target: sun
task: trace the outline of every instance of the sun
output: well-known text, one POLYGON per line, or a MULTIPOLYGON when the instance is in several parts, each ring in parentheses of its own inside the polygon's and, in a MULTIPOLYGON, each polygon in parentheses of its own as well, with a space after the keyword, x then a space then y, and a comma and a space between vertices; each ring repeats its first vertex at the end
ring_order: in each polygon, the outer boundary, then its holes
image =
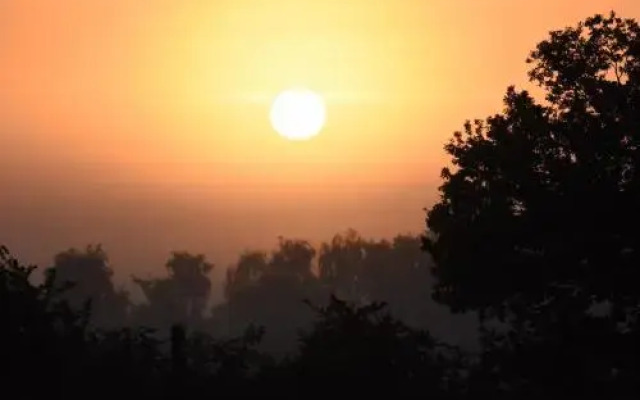
POLYGON ((279 134, 288 139, 293 140, 307 140, 317 135, 323 127, 326 117, 325 105, 323 100, 319 95, 312 91, 307 89, 290 89, 282 92, 276 97, 272 104, 270 112, 270 118, 272 126, 279 134))

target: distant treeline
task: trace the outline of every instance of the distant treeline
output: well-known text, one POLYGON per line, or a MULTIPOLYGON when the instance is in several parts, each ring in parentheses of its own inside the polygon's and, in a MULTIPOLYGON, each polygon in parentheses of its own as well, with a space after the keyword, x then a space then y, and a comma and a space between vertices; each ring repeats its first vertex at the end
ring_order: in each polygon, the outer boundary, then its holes
MULTIPOLYGON (((85 302, 83 307, 73 304, 80 292, 79 286, 60 287, 55 269, 49 269, 43 285, 35 285, 29 280, 34 268, 22 265, 4 248, 0 248, 0 318, 3 327, 0 331, 0 359, 7 369, 2 376, 3 392, 15 398, 130 398, 188 398, 199 397, 236 398, 241 397, 322 398, 338 393, 349 395, 397 394, 407 396, 426 390, 434 395, 458 392, 456 380, 463 366, 463 355, 453 347, 439 343, 428 332, 411 328, 389 315, 383 304, 375 302, 359 306, 328 296, 323 307, 306 300, 308 326, 296 334, 295 350, 286 357, 275 357, 258 349, 266 331, 261 327, 249 326, 240 334, 231 338, 216 338, 197 328, 211 322, 192 313, 194 328, 178 323, 172 324, 167 335, 157 335, 154 330, 144 327, 97 328, 91 324, 93 305, 85 302)), ((126 318, 147 309, 142 308, 129 314, 124 307, 126 299, 111 290, 105 297, 90 296, 104 301, 96 311, 106 323, 110 318, 126 318)), ((82 252, 67 251, 57 259, 70 268, 73 260, 93 260, 104 269, 104 254, 99 247, 91 247, 82 252)), ((189 259, 204 272, 208 268, 202 258, 182 253, 171 259, 189 259)), ((293 278, 285 273, 284 287, 293 278)))
POLYGON ((349 230, 314 248, 308 241, 279 238, 278 248, 271 251, 247 251, 241 254, 235 264, 227 269, 224 285, 224 302, 211 309, 207 308, 212 288, 209 274, 215 266, 205 256, 184 251, 173 252, 166 264, 164 276, 153 279, 132 278, 144 295, 144 302, 137 304, 130 301, 128 293, 114 286, 107 252, 99 245, 90 245, 83 249, 69 249, 55 255, 53 265, 45 272, 53 277, 56 287, 68 286, 62 298, 78 311, 88 304, 91 310, 91 324, 101 328, 120 328, 126 326, 149 327, 166 334, 170 326, 177 323, 219 337, 239 336, 248 326, 265 327, 266 334, 262 343, 263 348, 283 354, 295 348, 298 330, 310 325, 313 315, 304 301, 324 305, 331 295, 357 305, 367 305, 375 301, 388 303, 391 314, 413 327, 430 326, 453 341, 465 340, 471 345, 476 332, 473 319, 454 316, 431 299, 433 261, 421 248, 421 237, 416 235, 399 235, 391 240, 366 240, 353 230, 349 230))

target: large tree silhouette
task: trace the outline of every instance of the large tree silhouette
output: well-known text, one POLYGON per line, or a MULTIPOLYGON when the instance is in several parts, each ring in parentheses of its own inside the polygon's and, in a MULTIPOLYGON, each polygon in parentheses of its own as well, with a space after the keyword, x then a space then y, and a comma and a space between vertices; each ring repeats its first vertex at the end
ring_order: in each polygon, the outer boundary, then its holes
POLYGON ((442 171, 441 200, 428 212, 427 225, 435 237, 424 242, 436 261, 436 298, 457 310, 478 309, 485 318, 494 317, 510 322, 513 330, 503 343, 520 357, 504 370, 513 387, 528 387, 526 382, 536 381, 539 393, 553 394, 594 395, 613 388, 604 383, 617 381, 616 390, 622 387, 619 377, 638 369, 637 361, 626 355, 633 347, 622 350, 631 340, 640 308, 640 235, 636 234, 640 221, 640 82, 640 28, 634 20, 624 20, 613 14, 606 16, 596 15, 573 27, 555 31, 533 51, 527 61, 532 67, 528 76, 546 92, 546 102, 538 103, 528 92, 508 88, 503 113, 469 123, 445 147, 454 165, 442 171), (590 311, 597 305, 609 304, 611 312, 599 319, 590 311))

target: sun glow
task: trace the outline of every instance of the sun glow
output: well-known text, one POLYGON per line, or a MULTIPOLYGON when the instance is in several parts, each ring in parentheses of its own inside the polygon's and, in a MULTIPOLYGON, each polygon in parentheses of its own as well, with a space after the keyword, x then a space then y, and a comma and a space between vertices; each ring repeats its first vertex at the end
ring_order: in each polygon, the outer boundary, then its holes
POLYGON ((271 123, 273 127, 279 134, 288 139, 293 140, 307 140, 318 134, 324 125, 326 116, 325 106, 324 102, 320 96, 312 91, 305 89, 292 89, 281 92, 275 99, 271 107, 270 116, 271 123))

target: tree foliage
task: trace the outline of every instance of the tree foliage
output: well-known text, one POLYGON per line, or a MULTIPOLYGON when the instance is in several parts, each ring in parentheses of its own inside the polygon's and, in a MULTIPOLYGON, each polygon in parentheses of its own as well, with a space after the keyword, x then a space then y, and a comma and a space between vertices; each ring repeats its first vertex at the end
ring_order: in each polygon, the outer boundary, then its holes
POLYGON ((300 336, 300 352, 294 363, 296 379, 304 387, 319 386, 313 397, 322 397, 338 392, 347 395, 371 396, 376 395, 412 396, 418 393, 427 393, 436 398, 442 396, 445 388, 443 377, 445 373, 444 353, 437 353, 438 343, 427 333, 411 329, 385 311, 386 304, 377 302, 362 306, 342 301, 332 295, 328 306, 316 306, 310 302, 306 303, 315 311, 317 318, 311 329, 300 336))
POLYGON ((177 251, 172 253, 165 266, 168 272, 168 276, 163 278, 147 279, 133 278, 134 283, 141 289, 148 303, 138 307, 133 311, 145 326, 161 327, 165 328, 175 323, 200 325, 202 321, 211 291, 211 283, 208 275, 212 270, 214 265, 208 261, 204 255, 200 254, 195 255, 185 251, 177 251))
POLYGON ((532 66, 530 77, 547 91, 547 104, 539 104, 526 92, 510 87, 506 94, 504 112, 481 121, 467 122, 462 132, 457 132, 444 150, 452 157, 453 168, 445 168, 442 173, 441 200, 428 212, 427 225, 437 238, 424 241, 437 262, 438 298, 454 307, 498 310, 504 304, 517 308, 525 296, 530 304, 543 304, 558 292, 587 291, 598 300, 610 300, 618 304, 637 303, 636 297, 638 236, 633 233, 640 219, 638 208, 640 175, 639 120, 640 92, 638 46, 640 29, 634 21, 621 19, 613 14, 608 17, 596 16, 575 27, 552 32, 550 39, 541 42, 528 60, 532 66))
POLYGON ((128 296, 126 292, 116 289, 112 281, 113 272, 109 266, 108 255, 101 245, 89 245, 83 250, 72 248, 54 255, 54 264, 47 272, 55 274, 55 283, 58 287, 69 289, 64 292, 64 297, 73 308, 80 309, 88 303, 92 310, 92 320, 96 325, 108 327, 122 326, 127 323, 126 318, 128 303, 128 296))
POLYGON ((640 222, 640 62, 640 28, 634 20, 624 20, 612 13, 608 16, 596 15, 573 27, 551 32, 550 37, 539 44, 526 61, 532 66, 528 77, 546 92, 545 102, 538 102, 529 93, 510 87, 504 97, 505 111, 481 121, 467 122, 445 147, 454 165, 442 170, 441 200, 427 212, 427 226, 434 236, 423 241, 436 262, 435 298, 455 310, 478 309, 485 320, 496 317, 509 323, 510 331, 505 335, 487 330, 483 370, 499 371, 500 379, 518 393, 531 392, 538 396, 603 396, 627 387, 639 371, 637 360, 627 353, 638 336, 638 314, 640 310, 640 237, 636 232, 640 222), (594 306, 609 306, 609 313, 595 315, 594 306))

